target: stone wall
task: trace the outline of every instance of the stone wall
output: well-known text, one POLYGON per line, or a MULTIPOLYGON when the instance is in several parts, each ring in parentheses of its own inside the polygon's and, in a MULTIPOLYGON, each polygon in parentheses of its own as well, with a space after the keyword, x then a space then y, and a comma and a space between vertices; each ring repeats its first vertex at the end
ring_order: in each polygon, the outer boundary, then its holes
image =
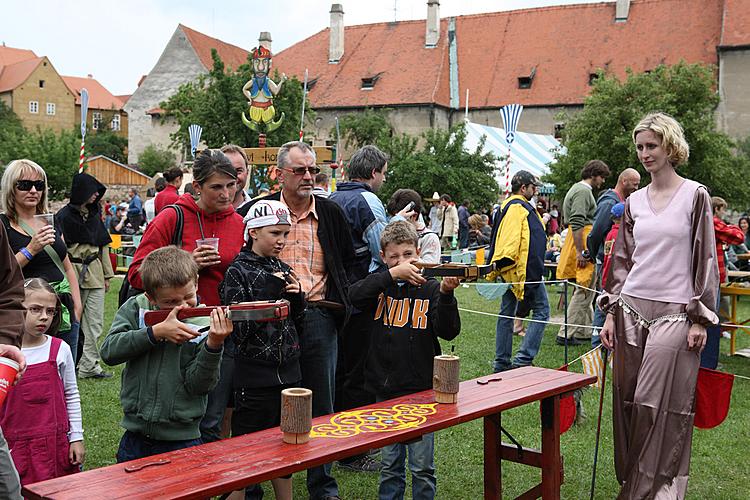
POLYGON ((721 101, 717 111, 718 127, 723 131, 736 139, 743 139, 750 136, 750 47, 743 50, 722 51, 720 55, 719 72, 719 92, 721 101))
MULTIPOLYGON (((182 30, 177 28, 155 66, 127 102, 124 109, 128 114, 129 134, 128 164, 137 164, 139 154, 150 144, 163 149, 170 147, 169 135, 177 129, 175 122, 169 119, 163 123, 160 117, 149 115, 145 112, 157 107, 177 91, 180 85, 195 80, 197 76, 207 71, 198 58, 182 30)), ((182 161, 181 152, 177 151, 178 161, 182 161)))
POLYGON ((58 132, 62 130, 72 130, 75 122, 75 97, 51 64, 45 57, 24 83, 12 91, 12 109, 21 120, 25 128, 32 130, 37 127, 48 128, 58 132), (29 113, 29 101, 38 101, 38 113, 29 113), (55 103, 55 115, 47 115, 47 103, 55 103), (44 85, 40 88, 40 81, 44 81, 44 85))

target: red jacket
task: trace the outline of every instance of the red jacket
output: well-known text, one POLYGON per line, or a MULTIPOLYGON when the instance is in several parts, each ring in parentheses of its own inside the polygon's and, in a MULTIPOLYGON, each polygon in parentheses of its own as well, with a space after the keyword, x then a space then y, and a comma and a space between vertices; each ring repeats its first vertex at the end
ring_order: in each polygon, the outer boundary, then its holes
MULTIPOLYGON (((202 305, 221 305, 218 289, 227 269, 244 244, 244 226, 242 217, 232 208, 219 213, 205 214, 197 205, 190 194, 185 194, 175 203, 183 209, 184 219, 182 246, 184 250, 191 252, 196 248, 196 240, 206 237, 220 237, 219 246, 220 264, 205 268, 199 273, 198 292, 202 305), (202 220, 203 235, 201 235, 198 217, 202 220)), ((170 208, 157 215, 148 226, 136 251, 128 273, 128 279, 134 287, 142 289, 143 285, 138 270, 143 260, 151 251, 171 244, 176 222, 176 212, 170 208)))
POLYGON ((604 242, 604 258, 602 268, 602 289, 605 287, 607 274, 611 265, 612 258, 615 242, 619 231, 620 223, 613 223, 612 227, 606 236, 604 242))
POLYGON ((176 187, 170 184, 168 184, 163 190, 156 194, 155 201, 155 214, 158 214, 165 206, 176 203, 180 196, 176 187))
POLYGON ((713 219, 715 234, 717 258, 720 276, 720 282, 723 283, 726 281, 726 268, 724 258, 724 245, 738 245, 745 242, 744 234, 738 226, 726 224, 715 215, 713 219))

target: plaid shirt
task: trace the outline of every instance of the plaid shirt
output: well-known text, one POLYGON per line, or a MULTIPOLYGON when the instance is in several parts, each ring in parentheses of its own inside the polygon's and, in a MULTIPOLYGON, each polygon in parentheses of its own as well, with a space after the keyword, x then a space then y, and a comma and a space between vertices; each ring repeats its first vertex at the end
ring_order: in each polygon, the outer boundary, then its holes
POLYGON ((715 234, 717 259, 718 263, 721 283, 725 282, 727 277, 726 270, 724 250, 726 245, 736 245, 744 243, 745 239, 742 230, 738 226, 727 224, 714 215, 713 219, 715 234))
MULTIPOLYGON (((316 302, 325 298, 328 275, 326 269, 323 251, 317 233, 319 224, 318 217, 315 207, 315 197, 311 196, 312 202, 309 208, 304 212, 296 214, 290 210, 292 224, 286 245, 280 255, 280 259, 292 267, 301 285, 303 291, 308 302, 316 302)), ((280 201, 286 205, 282 194, 280 201)))

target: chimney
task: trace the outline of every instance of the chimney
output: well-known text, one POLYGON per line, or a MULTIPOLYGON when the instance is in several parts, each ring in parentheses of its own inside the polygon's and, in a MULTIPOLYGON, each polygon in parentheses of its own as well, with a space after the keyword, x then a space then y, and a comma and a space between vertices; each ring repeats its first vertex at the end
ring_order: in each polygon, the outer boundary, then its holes
POLYGON ((340 61, 344 53, 344 22, 343 17, 344 13, 342 4, 332 4, 330 12, 329 52, 329 63, 335 64, 340 61))
POLYGON ((87 78, 92 79, 93 77, 93 75, 91 74, 87 74, 87 78))
POLYGON ((272 52, 272 40, 270 32, 260 32, 259 38, 258 41, 259 46, 261 46, 267 49, 272 52))
POLYGON ((616 0, 616 7, 615 22, 626 22, 629 14, 630 0, 616 0))
POLYGON ((428 0, 427 5, 427 17, 426 26, 425 47, 430 48, 436 47, 439 40, 440 34, 439 0, 428 0))

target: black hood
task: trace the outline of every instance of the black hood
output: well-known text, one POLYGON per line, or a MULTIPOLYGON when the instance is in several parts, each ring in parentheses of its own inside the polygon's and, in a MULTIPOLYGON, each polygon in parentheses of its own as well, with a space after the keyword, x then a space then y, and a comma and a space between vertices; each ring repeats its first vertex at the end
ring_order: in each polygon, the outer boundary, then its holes
POLYGON ((72 183, 70 198, 70 204, 80 206, 84 204, 93 194, 98 193, 97 197, 93 204, 97 204, 100 199, 104 196, 107 188, 94 177, 85 173, 79 173, 74 175, 72 183))

